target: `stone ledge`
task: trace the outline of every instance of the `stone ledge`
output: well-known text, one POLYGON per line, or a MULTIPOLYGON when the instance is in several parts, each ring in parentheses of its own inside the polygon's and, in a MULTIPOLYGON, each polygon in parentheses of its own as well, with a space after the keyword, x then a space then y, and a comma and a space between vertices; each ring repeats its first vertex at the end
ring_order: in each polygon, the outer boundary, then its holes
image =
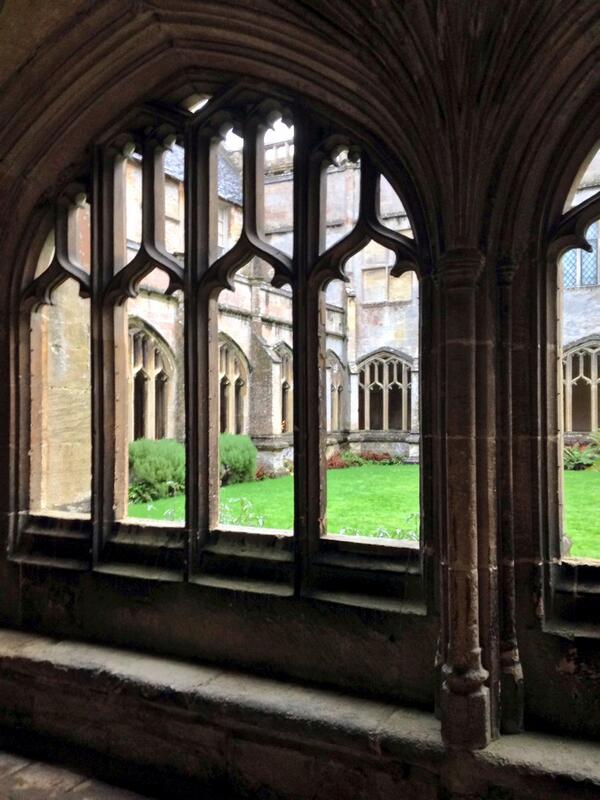
POLYGON ((444 785, 458 796, 487 797, 491 787, 501 787, 503 798, 600 798, 600 745, 529 733, 501 739, 480 753, 445 753, 436 719, 424 712, 206 665, 194 664, 97 645, 72 642, 22 632, 0 631, 0 726, 44 737, 90 751, 113 761, 195 782, 225 797, 252 797, 264 789, 268 798, 325 798, 321 785, 335 786, 336 798, 380 800, 408 798, 435 800, 444 785))

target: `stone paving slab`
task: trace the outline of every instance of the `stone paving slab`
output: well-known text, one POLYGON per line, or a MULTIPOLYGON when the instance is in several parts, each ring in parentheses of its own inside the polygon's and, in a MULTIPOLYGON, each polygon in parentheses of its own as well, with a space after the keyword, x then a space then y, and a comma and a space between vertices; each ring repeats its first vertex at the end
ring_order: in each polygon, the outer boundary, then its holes
POLYGON ((31 761, 25 758, 4 752, 0 752, 0 800, 60 800, 65 797, 72 800, 147 800, 143 796, 82 775, 65 768, 37 761, 31 761))

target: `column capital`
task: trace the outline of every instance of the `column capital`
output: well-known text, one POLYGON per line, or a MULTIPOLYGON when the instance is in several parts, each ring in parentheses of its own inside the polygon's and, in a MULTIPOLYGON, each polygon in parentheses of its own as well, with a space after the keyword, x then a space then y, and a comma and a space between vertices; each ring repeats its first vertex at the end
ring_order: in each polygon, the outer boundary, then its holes
POLYGON ((442 253, 437 262, 436 273, 439 284, 448 288, 459 288, 474 289, 482 272, 485 258, 478 248, 456 248, 442 253))

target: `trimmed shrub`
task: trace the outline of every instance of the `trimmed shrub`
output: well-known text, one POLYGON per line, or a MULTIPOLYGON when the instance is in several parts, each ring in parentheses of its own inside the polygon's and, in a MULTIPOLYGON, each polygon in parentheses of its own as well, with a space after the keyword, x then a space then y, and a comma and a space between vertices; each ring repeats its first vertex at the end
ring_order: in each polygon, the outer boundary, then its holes
POLYGON ((164 439, 156 440, 140 439, 129 443, 129 498, 131 502, 146 502, 182 493, 185 489, 185 449, 183 444, 175 440, 164 439))
MULTIPOLYGON (((176 440, 158 440, 140 439, 129 443, 129 501, 133 503, 144 503, 171 496, 181 494, 185 491, 185 446, 176 440)), ((251 481, 255 479, 257 450, 249 437, 244 435, 221 434, 219 442, 221 478, 222 485, 251 481)))
POLYGON ((257 450, 249 436, 229 434, 220 434, 219 445, 221 476, 221 484, 223 485, 253 481, 256 477, 256 471, 257 450))

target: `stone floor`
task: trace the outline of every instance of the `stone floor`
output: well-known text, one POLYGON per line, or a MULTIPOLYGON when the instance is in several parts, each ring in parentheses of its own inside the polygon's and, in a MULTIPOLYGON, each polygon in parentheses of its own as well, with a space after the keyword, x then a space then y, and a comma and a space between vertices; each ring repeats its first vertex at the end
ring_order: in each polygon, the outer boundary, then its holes
POLYGON ((64 768, 28 759, 0 751, 0 800, 58 800, 65 797, 71 800, 143 800, 142 795, 118 788, 64 768))

